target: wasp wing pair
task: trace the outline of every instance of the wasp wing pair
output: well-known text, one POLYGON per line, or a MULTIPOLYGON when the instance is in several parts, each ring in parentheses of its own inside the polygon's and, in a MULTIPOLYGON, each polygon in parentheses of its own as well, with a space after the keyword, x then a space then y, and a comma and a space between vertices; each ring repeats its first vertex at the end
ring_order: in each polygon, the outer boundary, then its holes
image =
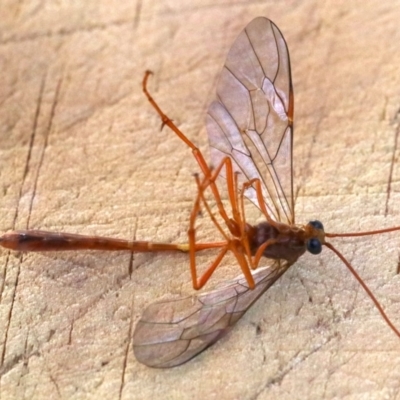
MULTIPOLYGON (((230 49, 217 86, 217 100, 210 105, 207 116, 207 128, 213 165, 219 165, 226 156, 231 158, 234 170, 238 175, 239 183, 258 179, 261 184, 263 198, 268 213, 274 220, 290 224, 295 222, 294 209, 292 169, 293 117, 293 94, 288 50, 285 40, 276 25, 266 18, 260 17, 250 22, 238 37, 230 49)), ((184 363, 214 343, 230 330, 256 300, 289 268, 290 262, 279 260, 268 260, 269 267, 258 269, 253 275, 256 285, 251 291, 245 278, 240 277, 224 286, 205 294, 152 304, 146 309, 136 327, 133 339, 134 354, 140 362, 153 367, 171 367, 184 363)), ((255 205, 259 206, 256 190, 249 186, 244 193, 255 205)))

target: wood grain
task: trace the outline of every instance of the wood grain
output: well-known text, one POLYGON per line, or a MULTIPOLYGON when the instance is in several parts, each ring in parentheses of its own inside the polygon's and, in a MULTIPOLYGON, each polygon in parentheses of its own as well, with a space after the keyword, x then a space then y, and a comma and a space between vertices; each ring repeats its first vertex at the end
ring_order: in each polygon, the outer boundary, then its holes
MULTIPOLYGON (((8 1, 2 15, 0 50, 0 230, 35 228, 173 242, 183 241, 196 188, 192 175, 199 170, 186 147, 166 129, 160 131, 160 121, 141 93, 141 78, 148 67, 155 72, 150 88, 161 106, 189 137, 207 152, 204 117, 208 102, 212 101, 215 81, 231 43, 245 25, 258 14, 271 18, 283 32, 290 50, 295 94, 295 169, 298 192, 296 214, 298 223, 319 218, 329 232, 359 231, 400 224, 398 147, 400 96, 399 8, 392 1, 341 1, 231 2, 198 0, 191 2, 117 2, 45 3, 8 1)), ((131 350, 132 331, 144 307, 157 299, 191 292, 186 255, 138 255, 94 253, 24 254, 0 252, 1 397, 9 399, 76 398, 130 399, 279 398, 396 398, 400 385, 400 340, 393 335, 367 297, 334 255, 325 250, 321 256, 306 256, 269 290, 226 338, 184 366, 169 370, 152 370, 137 363, 131 350)), ((376 238, 334 241, 371 287, 396 325, 400 326, 399 279, 396 273, 400 236, 394 234, 376 238)), ((212 283, 224 279, 220 272, 212 283)))

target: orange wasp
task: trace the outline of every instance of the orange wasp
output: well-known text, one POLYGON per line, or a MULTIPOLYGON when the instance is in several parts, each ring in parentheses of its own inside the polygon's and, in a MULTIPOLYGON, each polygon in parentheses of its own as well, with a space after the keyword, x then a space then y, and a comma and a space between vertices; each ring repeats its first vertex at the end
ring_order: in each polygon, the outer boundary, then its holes
POLYGON ((153 367, 173 367, 188 361, 225 335, 263 293, 305 252, 319 254, 325 245, 340 258, 370 297, 391 329, 400 337, 400 333, 392 323, 371 291, 344 257, 326 238, 364 236, 400 230, 398 227, 366 232, 342 234, 325 234, 323 224, 316 220, 304 225, 295 225, 292 160, 294 102, 288 48, 283 36, 275 24, 266 18, 260 17, 250 22, 238 37, 230 49, 217 86, 217 99, 209 107, 207 115, 207 129, 214 169, 210 168, 201 152, 163 112, 147 90, 147 83, 150 72, 146 72, 143 82, 143 91, 163 121, 191 149, 204 177, 195 176, 198 192, 191 214, 188 232, 188 244, 159 243, 40 231, 14 231, 0 236, 0 246, 20 251, 74 250, 81 249, 110 250, 126 250, 138 252, 171 251, 189 252, 191 273, 194 290, 203 287, 228 252, 233 253, 242 271, 242 276, 208 293, 151 304, 144 312, 136 327, 133 338, 134 353, 140 362, 153 367), (224 239, 220 242, 197 243, 195 222, 203 207, 224 239), (217 248, 218 254, 201 276, 197 276, 196 251, 217 248), (245 218, 244 196, 261 210, 266 221, 251 226, 245 218), (229 213, 224 205, 216 181, 221 175, 225 178, 230 208, 229 213), (227 230, 218 221, 205 196, 206 189, 211 191, 220 217, 227 230), (267 267, 256 269, 265 257, 269 263, 267 267))

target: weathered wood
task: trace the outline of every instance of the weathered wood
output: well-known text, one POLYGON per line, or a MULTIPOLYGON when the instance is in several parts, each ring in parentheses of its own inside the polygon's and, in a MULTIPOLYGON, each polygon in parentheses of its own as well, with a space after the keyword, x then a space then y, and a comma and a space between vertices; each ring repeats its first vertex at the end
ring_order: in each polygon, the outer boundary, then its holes
MULTIPOLYGON (((231 43, 240 31, 254 16, 266 15, 278 25, 287 40, 291 56, 295 95, 295 174, 299 188, 296 209, 297 223, 319 218, 328 232, 365 230, 400 224, 398 153, 395 140, 399 130, 400 51, 399 8, 389 0, 316 3, 312 1, 278 3, 206 4, 201 0, 183 4, 156 2, 132 4, 102 2, 39 8, 33 3, 12 2, 2 11, 0 97, 0 230, 32 228, 162 241, 183 241, 195 192, 192 174, 199 169, 184 145, 167 129, 160 131, 160 121, 141 93, 141 79, 146 68, 155 72, 150 89, 164 110, 201 149, 208 149, 203 116, 213 96, 215 80, 231 43), (390 199, 387 188, 391 180, 390 199)), ((219 398, 320 398, 391 397, 399 390, 400 342, 387 327, 368 298, 335 256, 326 249, 320 257, 308 256, 298 263, 262 298, 225 339, 188 364, 169 371, 150 370, 136 362, 131 349, 131 332, 143 309, 157 298, 191 292, 187 255, 137 255, 94 253, 26 254, 0 253, 1 283, 0 325, 1 345, 1 392, 3 398, 188 398, 209 398, 217 393, 219 398)), ((396 325, 400 326, 399 280, 396 274, 400 236, 395 234, 379 238, 334 241, 371 287, 396 325)), ((216 274, 213 284, 223 279, 226 269, 216 274)))

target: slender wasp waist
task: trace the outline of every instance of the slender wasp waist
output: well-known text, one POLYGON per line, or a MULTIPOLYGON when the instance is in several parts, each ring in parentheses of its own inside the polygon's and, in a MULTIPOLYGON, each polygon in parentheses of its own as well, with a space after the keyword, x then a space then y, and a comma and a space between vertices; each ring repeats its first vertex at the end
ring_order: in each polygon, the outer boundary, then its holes
POLYGON ((302 255, 307 251, 313 254, 318 254, 322 251, 322 246, 325 242, 325 235, 322 223, 318 221, 311 221, 306 225, 302 226, 290 225, 274 222, 272 224, 268 222, 263 222, 255 226, 247 225, 247 232, 251 250, 254 255, 257 251, 257 249, 268 241, 270 241, 263 253, 266 258, 287 260, 288 262, 293 263, 302 255))

